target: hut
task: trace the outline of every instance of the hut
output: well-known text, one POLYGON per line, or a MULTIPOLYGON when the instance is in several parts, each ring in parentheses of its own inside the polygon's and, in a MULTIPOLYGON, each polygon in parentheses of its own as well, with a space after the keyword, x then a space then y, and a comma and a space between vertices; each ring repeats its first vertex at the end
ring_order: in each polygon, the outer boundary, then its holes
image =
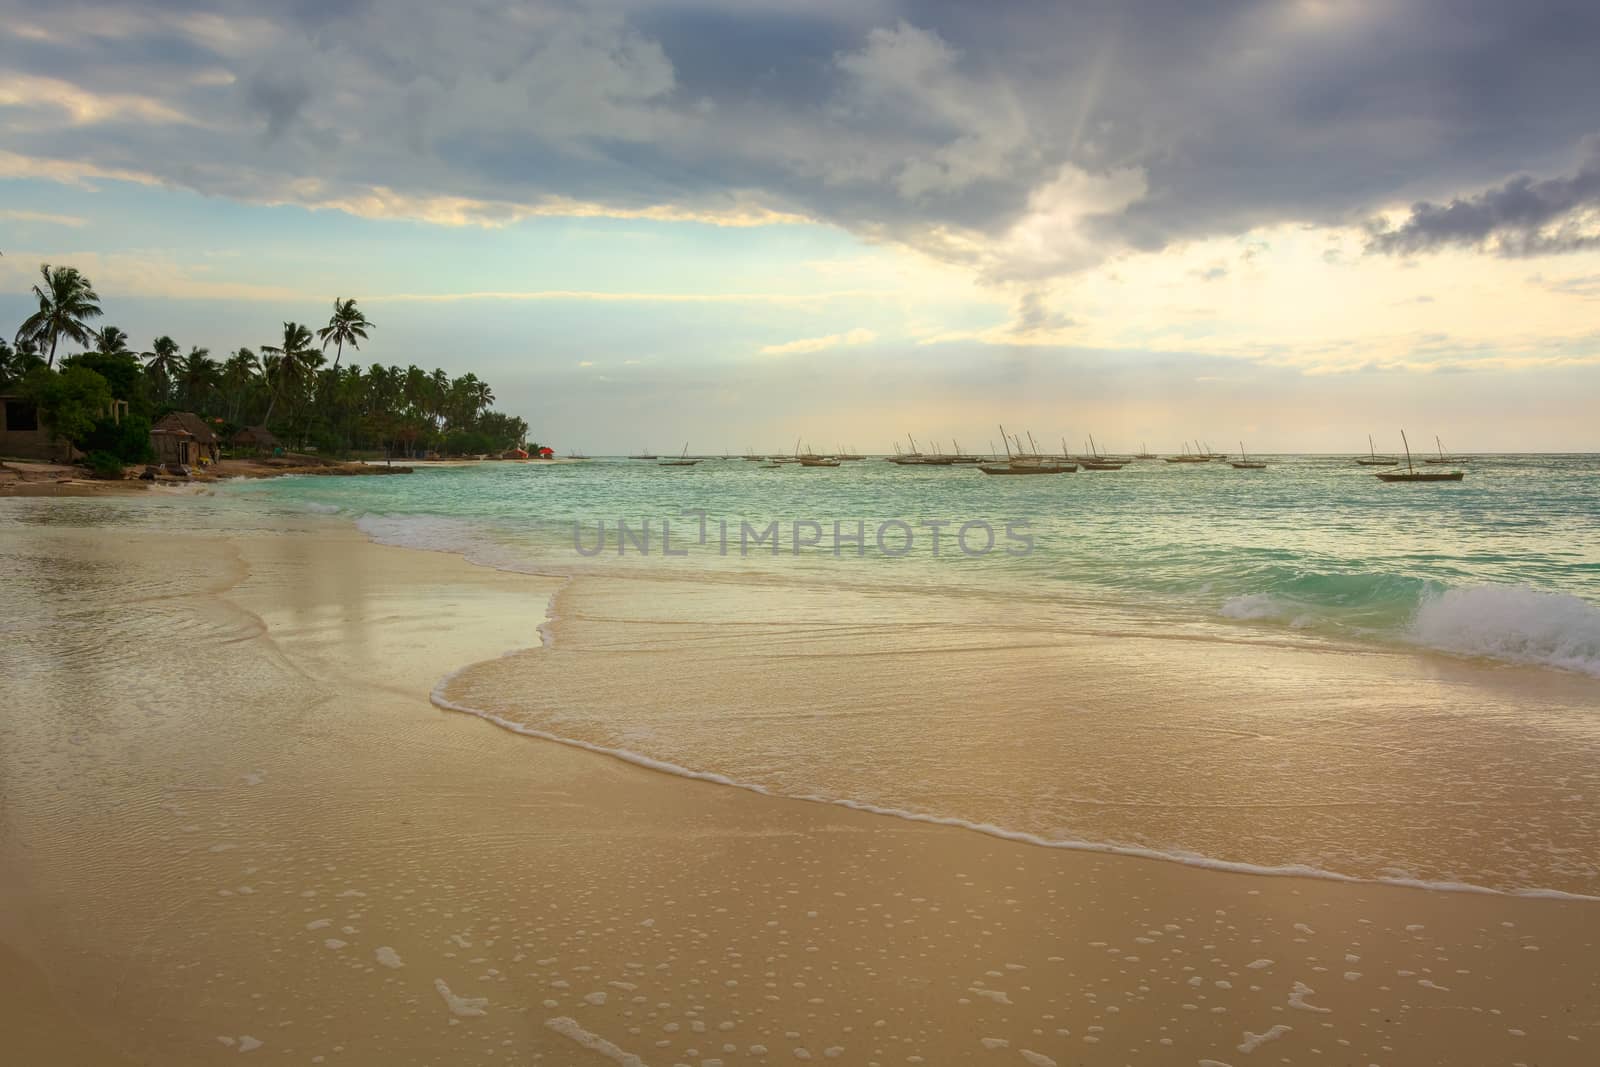
POLYGON ((160 462, 178 462, 186 464, 215 463, 220 457, 221 438, 202 418, 191 412, 172 412, 160 419, 153 427, 151 433, 151 444, 160 462), (186 434, 189 459, 171 458, 163 454, 163 449, 176 450, 184 438, 186 434))
POLYGON ((273 453, 279 446, 279 442, 275 435, 263 425, 243 429, 234 434, 231 444, 236 451, 260 454, 273 453))
POLYGON ((166 466, 180 466, 186 468, 198 464, 199 450, 192 434, 180 428, 158 426, 152 429, 150 435, 151 446, 157 463, 166 466))
POLYGON ((554 459, 554 451, 552 447, 545 446, 537 448, 536 453, 537 457, 541 459, 554 459))

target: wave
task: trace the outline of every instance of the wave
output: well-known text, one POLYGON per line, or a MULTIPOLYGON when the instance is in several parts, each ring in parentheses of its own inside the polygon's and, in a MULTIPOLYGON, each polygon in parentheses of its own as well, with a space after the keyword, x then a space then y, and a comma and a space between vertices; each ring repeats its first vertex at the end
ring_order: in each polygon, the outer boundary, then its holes
POLYGON ((1575 596, 1512 585, 1487 585, 1439 591, 1424 598, 1412 619, 1407 636, 1419 644, 1444 651, 1520 663, 1556 667, 1600 677, 1600 607, 1575 596))
POLYGON ((1432 581, 1380 575, 1304 575, 1274 591, 1246 593, 1226 598, 1217 609, 1220 616, 1241 621, 1282 623, 1297 628, 1327 628, 1369 638, 1386 639, 1458 655, 1475 656, 1519 664, 1552 667, 1600 677, 1600 606, 1573 595, 1510 584, 1447 587, 1432 581))

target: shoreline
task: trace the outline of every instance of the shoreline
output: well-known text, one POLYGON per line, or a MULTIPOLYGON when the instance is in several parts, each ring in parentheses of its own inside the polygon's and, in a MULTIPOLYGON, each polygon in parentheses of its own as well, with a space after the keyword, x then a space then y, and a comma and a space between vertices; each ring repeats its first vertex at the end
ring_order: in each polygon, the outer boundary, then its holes
MULTIPOLYGON (((456 557, 379 545, 330 523, 281 552, 268 540, 57 530, 48 545, 70 557, 117 537, 156 559, 152 589, 170 586, 183 561, 214 560, 229 580, 219 589, 208 565, 184 571, 155 641, 182 617, 213 620, 202 667, 216 703, 251 708, 242 716, 135 713, 129 736, 157 733, 132 749, 98 740, 11 747, 35 753, 0 832, 5 864, 34 887, 11 898, 0 942, 48 977, 51 1005, 4 1003, 22 1047, 62 1051, 103 1034, 133 1062, 210 1063, 237 1056, 245 1038, 300 1062, 478 1062, 496 1047, 573 1063, 605 1062, 585 1034, 646 1062, 781 1062, 798 1049, 847 1062, 954 1062, 1031 1053, 1060 1062, 1231 1062, 1266 1033, 1280 1055, 1309 1055, 1325 1034, 1368 1062, 1424 1064, 1490 1055, 1578 1065, 1600 1034, 1592 990, 1593 926, 1586 905, 1225 873, 1137 858, 1028 848, 961 830, 699 784, 562 746, 506 738, 504 730, 432 707, 429 688, 538 634, 555 581, 482 568, 456 557), (51 803, 55 762, 93 811, 100 798, 126 814, 104 829, 51 803), (97 975, 125 975, 110 991, 97 975)), ((131 690, 84 704, 109 741, 127 732, 115 724, 141 703, 160 709, 185 679, 138 674, 131 690)), ((37 987, 0 954, 0 990, 37 987)), ((19 635, 24 649, 58 648, 48 628, 19 635)))

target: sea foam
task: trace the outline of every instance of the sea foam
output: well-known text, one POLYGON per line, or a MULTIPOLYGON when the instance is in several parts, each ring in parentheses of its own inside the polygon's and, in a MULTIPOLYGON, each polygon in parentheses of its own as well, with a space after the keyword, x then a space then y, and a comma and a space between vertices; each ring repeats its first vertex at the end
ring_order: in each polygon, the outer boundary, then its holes
POLYGON ((1521 663, 1557 667, 1600 677, 1600 607, 1576 596, 1511 585, 1482 585, 1441 591, 1423 598, 1406 634, 1413 642, 1444 651, 1521 663))

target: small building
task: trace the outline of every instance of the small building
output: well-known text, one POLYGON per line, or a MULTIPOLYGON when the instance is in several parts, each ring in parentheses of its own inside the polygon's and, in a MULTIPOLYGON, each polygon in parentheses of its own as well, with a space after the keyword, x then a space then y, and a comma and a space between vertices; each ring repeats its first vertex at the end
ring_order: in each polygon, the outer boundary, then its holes
POLYGON ((160 419, 153 427, 151 433, 151 444, 160 462, 180 462, 190 466, 202 462, 215 463, 220 457, 221 438, 202 418, 191 412, 172 412, 160 419), (190 459, 169 458, 161 453, 164 447, 173 452, 179 450, 178 442, 182 440, 181 435, 187 435, 190 459), (164 434, 169 440, 160 440, 164 434))
POLYGON ((41 418, 34 402, 14 394, 0 395, 0 456, 4 456, 51 461, 71 461, 73 449, 69 442, 55 440, 41 418))
POLYGON ((257 454, 271 453, 279 447, 279 442, 275 435, 263 425, 243 429, 234 434, 231 444, 234 449, 241 452, 253 452, 257 454))
POLYGON ((198 465, 201 452, 192 434, 180 428, 153 428, 150 434, 150 442, 157 463, 163 465, 180 465, 184 467, 190 467, 198 465))

